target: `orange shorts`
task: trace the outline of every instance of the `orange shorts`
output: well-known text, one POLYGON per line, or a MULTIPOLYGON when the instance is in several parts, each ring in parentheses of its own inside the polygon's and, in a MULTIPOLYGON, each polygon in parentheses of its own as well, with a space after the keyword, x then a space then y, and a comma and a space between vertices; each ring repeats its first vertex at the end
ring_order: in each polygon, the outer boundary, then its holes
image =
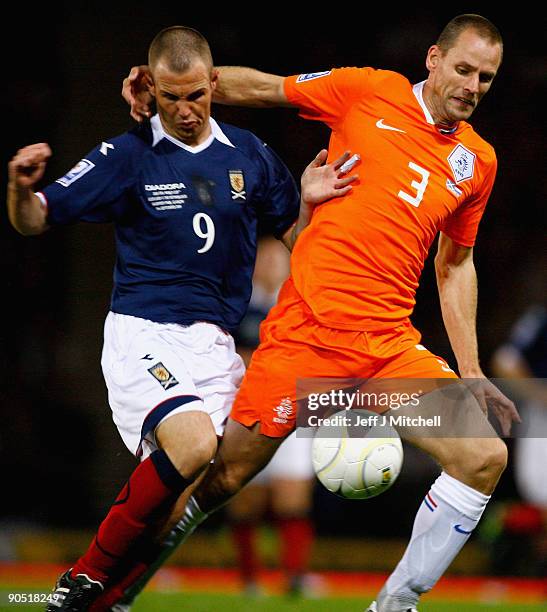
POLYGON ((314 319, 310 310, 290 285, 289 286, 261 326, 259 347, 255 351, 231 411, 231 418, 249 427, 260 421, 260 433, 273 437, 285 437, 295 428, 297 403, 296 391, 297 379, 310 378, 370 379, 375 378, 407 379, 411 378, 426 379, 458 378, 446 362, 419 344, 421 336, 408 320, 393 329, 374 331, 341 330, 323 326, 314 319))

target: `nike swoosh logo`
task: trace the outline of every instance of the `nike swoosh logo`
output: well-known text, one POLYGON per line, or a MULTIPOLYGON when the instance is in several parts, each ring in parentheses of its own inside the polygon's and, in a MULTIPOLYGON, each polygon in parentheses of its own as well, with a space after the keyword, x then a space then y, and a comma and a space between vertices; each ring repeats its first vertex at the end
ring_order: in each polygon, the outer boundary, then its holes
POLYGON ((380 119, 376 122, 376 127, 387 130, 399 132, 403 133, 407 133, 404 130, 388 125, 384 123, 384 118, 380 119))
POLYGON ((463 529, 461 525, 462 524, 458 524, 454 526, 454 529, 458 532, 464 534, 471 534, 472 532, 473 531, 468 531, 463 529))

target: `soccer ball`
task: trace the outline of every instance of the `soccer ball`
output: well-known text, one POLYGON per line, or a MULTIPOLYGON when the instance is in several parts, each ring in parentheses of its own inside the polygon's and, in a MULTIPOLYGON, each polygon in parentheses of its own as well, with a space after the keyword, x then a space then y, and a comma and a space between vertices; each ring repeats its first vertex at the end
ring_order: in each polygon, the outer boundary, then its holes
POLYGON ((377 496, 392 486, 401 471, 403 460, 403 447, 397 431, 392 426, 373 423, 382 421, 382 417, 365 410, 339 411, 318 428, 313 441, 312 450, 312 461, 317 478, 329 491, 347 499, 365 499, 377 496))

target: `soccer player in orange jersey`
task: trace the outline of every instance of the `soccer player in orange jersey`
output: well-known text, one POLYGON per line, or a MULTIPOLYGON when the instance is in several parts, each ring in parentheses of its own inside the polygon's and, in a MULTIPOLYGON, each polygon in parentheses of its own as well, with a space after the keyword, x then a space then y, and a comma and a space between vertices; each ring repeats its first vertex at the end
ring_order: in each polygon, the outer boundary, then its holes
MULTIPOLYGON (((512 402, 486 379, 479 364, 476 331, 477 280, 472 256, 478 226, 495 179, 496 160, 493 148, 466 122, 490 87, 502 61, 502 39, 496 27, 480 15, 462 15, 453 19, 426 53, 427 80, 414 85, 396 72, 366 68, 343 68, 285 78, 242 67, 221 67, 216 102, 264 107, 280 105, 297 107, 303 118, 325 122, 331 129, 329 159, 348 149, 360 155, 359 182, 342 200, 327 202, 315 210, 310 226, 302 232, 291 257, 292 272, 261 331, 261 340, 233 408, 225 436, 212 468, 194 493, 177 528, 183 536, 240 489, 269 460, 283 438, 294 428, 296 413, 295 377, 332 377, 458 379, 448 365, 420 344, 420 334, 409 321, 422 268, 430 246, 440 231, 435 264, 443 318, 461 377, 481 381, 457 407, 474 424, 465 437, 422 437, 411 431, 412 442, 431 455, 444 469, 419 508, 407 551, 368 610, 382 612, 413 612, 421 593, 430 590, 473 532, 506 464, 507 450, 482 413, 491 408, 506 435, 518 415, 512 402)), ((126 81, 126 92, 137 89, 144 73, 135 68, 126 81)), ((132 116, 147 115, 146 100, 133 99, 132 116)))

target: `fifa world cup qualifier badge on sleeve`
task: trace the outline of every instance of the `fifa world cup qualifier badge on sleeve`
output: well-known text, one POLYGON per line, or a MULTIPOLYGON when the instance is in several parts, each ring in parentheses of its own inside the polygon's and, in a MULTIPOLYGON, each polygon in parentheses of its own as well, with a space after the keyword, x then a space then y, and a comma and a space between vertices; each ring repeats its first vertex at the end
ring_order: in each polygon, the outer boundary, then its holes
POLYGON ((297 78, 296 83, 300 83, 304 82, 327 76, 333 71, 329 70, 328 71, 324 71, 308 73, 300 74, 297 78))
POLYGON ((62 177, 56 180, 56 182, 64 187, 67 187, 80 178, 95 167, 94 163, 84 158, 77 163, 69 172, 62 177))

